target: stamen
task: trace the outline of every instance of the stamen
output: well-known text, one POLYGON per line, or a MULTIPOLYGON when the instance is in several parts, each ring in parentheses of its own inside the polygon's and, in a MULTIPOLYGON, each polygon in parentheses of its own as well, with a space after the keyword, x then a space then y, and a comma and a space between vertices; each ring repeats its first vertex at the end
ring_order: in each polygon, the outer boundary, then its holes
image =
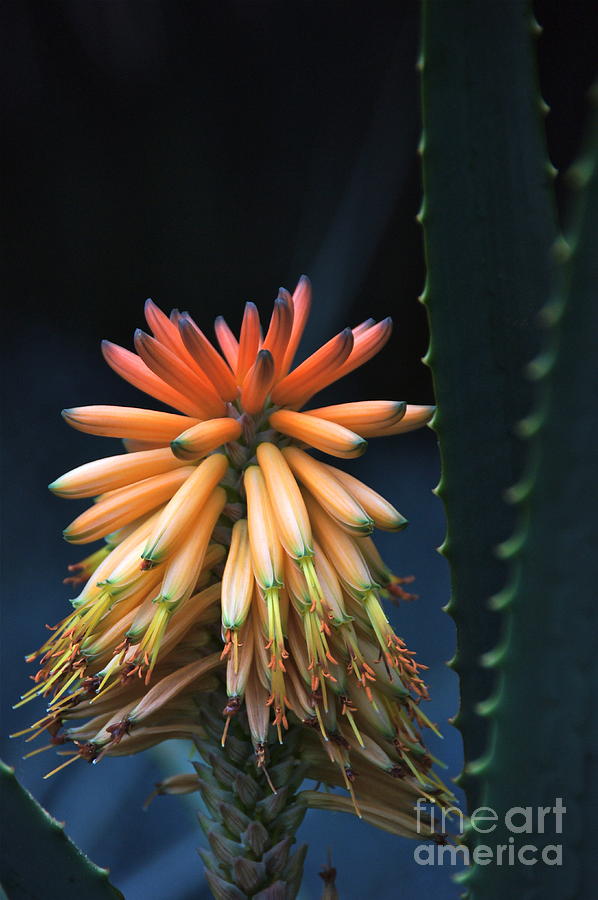
POLYGON ((77 752, 67 760, 67 761, 58 766, 42 777, 44 780, 48 779, 58 772, 70 765, 75 761, 82 758, 77 752))
POLYGON ((265 765, 265 745, 262 743, 258 743, 255 750, 256 756, 256 766, 263 771, 268 784, 274 794, 278 794, 265 765))
POLYGON ((24 760, 28 759, 38 754, 47 750, 55 747, 56 746, 52 743, 43 746, 35 749, 36 750, 31 751, 22 757, 23 761, 24 760))

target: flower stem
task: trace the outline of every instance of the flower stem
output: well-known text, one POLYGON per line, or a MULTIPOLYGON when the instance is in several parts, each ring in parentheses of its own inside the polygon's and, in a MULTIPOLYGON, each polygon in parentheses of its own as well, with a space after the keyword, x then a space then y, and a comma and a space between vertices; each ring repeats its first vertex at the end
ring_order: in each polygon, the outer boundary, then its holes
POLYGON ((247 897, 262 900, 292 899, 296 897, 300 886, 307 845, 301 845, 292 850, 296 832, 304 817, 306 808, 296 797, 305 775, 304 765, 298 759, 298 729, 290 728, 283 745, 272 745, 267 771, 261 748, 255 752, 250 739, 245 713, 240 711, 230 723, 224 747, 222 743, 222 708, 226 703, 225 695, 216 692, 209 707, 202 703, 201 716, 207 738, 195 741, 202 760, 194 762, 205 810, 197 816, 209 842, 209 849, 199 849, 208 883, 216 900, 242 900, 247 897))

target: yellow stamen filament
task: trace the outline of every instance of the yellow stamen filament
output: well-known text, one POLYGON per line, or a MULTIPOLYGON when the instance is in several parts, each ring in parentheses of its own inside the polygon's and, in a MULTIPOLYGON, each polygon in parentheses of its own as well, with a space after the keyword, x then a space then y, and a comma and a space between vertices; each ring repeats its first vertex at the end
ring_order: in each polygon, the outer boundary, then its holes
POLYGON ((79 754, 75 754, 66 761, 55 768, 43 776, 44 780, 46 780, 51 777, 58 772, 62 770, 71 764, 76 760, 81 758, 79 754))

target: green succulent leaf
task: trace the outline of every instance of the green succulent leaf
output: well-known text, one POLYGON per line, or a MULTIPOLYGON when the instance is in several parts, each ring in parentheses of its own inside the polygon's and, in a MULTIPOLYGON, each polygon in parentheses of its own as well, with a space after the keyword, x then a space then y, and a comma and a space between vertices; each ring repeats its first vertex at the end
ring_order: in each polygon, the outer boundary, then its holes
MULTIPOLYGON (((557 235, 552 196, 553 171, 546 157, 542 127, 542 102, 536 84, 533 55, 533 22, 527 2, 489 3, 485 0, 424 0, 422 72, 424 202, 419 218, 423 225, 428 276, 422 300, 428 309, 431 339, 426 361, 432 370, 438 408, 432 424, 439 438, 442 475, 437 491, 446 506, 447 537, 441 550, 451 565, 452 596, 447 609, 457 625, 457 649, 452 665, 460 676, 461 708, 454 722, 462 732, 466 760, 475 760, 487 749, 487 722, 478 709, 493 691, 495 672, 481 665, 481 657, 497 645, 501 618, 488 602, 504 585, 508 570, 494 550, 514 532, 514 510, 504 502, 504 492, 521 477, 525 450, 516 433, 516 424, 531 410, 532 390, 523 370, 540 348, 536 317, 551 293, 555 268, 553 249, 557 235)), ((471 809, 480 804, 480 781, 466 768, 461 778, 471 809)))
POLYGON ((124 897, 108 880, 108 870, 97 866, 86 857, 66 835, 62 824, 52 818, 20 784, 14 774, 14 770, 0 761, 0 780, 3 819, 5 825, 0 854, 0 878, 3 889, 11 900, 38 900, 43 897, 84 898, 88 900, 116 900, 124 897))
POLYGON ((486 710, 491 737, 488 751, 475 767, 484 789, 483 802, 499 812, 499 822, 491 844, 507 844, 513 833, 503 821, 503 812, 518 805, 532 809, 532 833, 519 840, 542 849, 552 845, 549 856, 563 864, 525 866, 474 866, 464 878, 472 900, 495 900, 509 895, 528 900, 545 896, 555 900, 583 899, 595 894, 596 856, 592 841, 598 786, 596 775, 596 729, 593 708, 598 672, 595 640, 598 629, 598 611, 595 594, 598 577, 598 521, 596 513, 598 474, 598 417, 595 400, 598 371, 596 336, 598 329, 598 129, 596 120, 590 150, 573 169, 574 183, 579 190, 576 222, 568 239, 569 257, 564 263, 564 286, 545 308, 543 318, 548 327, 546 349, 529 370, 537 385, 537 400, 529 443, 530 463, 522 488, 512 493, 522 512, 518 540, 507 544, 505 552, 512 562, 512 578, 496 602, 504 611, 505 635, 499 652, 490 653, 484 662, 498 674, 497 689, 486 710), (547 808, 540 827, 536 810, 547 808))

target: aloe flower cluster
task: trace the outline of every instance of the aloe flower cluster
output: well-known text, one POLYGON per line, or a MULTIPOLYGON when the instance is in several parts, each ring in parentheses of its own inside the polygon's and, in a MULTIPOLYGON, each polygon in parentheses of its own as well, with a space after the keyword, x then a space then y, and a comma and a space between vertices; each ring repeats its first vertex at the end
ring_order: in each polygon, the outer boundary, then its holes
MULTIPOLYGON (((374 528, 398 532, 407 522, 388 501, 353 476, 312 455, 312 449, 343 460, 361 456, 369 438, 405 433, 428 422, 433 408, 383 400, 355 402, 300 411, 316 393, 368 361, 386 344, 392 329, 390 318, 343 330, 292 370, 292 364, 310 312, 310 282, 302 277, 293 295, 280 291, 264 338, 256 305, 247 303, 238 340, 221 317, 214 324, 219 353, 188 313, 173 311, 169 318, 150 300, 144 309, 151 333, 135 332, 135 353, 106 341, 102 346, 106 361, 122 378, 178 412, 108 406, 79 407, 62 412, 68 424, 84 433, 122 439, 126 452, 80 466, 51 483, 50 490, 64 498, 94 498, 93 504, 67 527, 63 537, 76 546, 103 540, 103 546, 74 567, 69 582, 81 587, 72 610, 30 660, 41 657, 39 670, 22 702, 41 696, 50 698, 46 714, 28 730, 29 740, 46 731, 68 765, 80 758, 97 763, 104 755, 131 754, 171 738, 207 739, 214 730, 212 713, 207 713, 214 696, 223 698, 218 744, 226 745, 239 725, 253 745, 255 777, 279 790, 267 768, 277 746, 291 738, 307 778, 346 789, 347 793, 304 792, 306 804, 355 812, 388 831, 415 836, 414 797, 449 799, 421 737, 421 727, 432 726, 419 704, 428 697, 418 661, 390 625, 382 605, 383 597, 404 595, 401 581, 383 563, 370 536, 374 528)), ((194 775, 167 780, 158 790, 177 793, 199 788, 194 775)))

